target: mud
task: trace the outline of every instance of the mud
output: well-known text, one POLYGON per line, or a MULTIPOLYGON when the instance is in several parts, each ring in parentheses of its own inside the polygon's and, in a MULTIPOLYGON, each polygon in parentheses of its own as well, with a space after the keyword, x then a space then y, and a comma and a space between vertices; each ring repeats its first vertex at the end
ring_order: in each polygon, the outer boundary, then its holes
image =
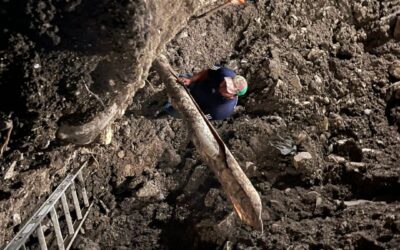
MULTIPOLYGON (((113 137, 109 146, 97 142, 85 147, 60 144, 55 135, 61 118, 67 109, 76 116, 90 109, 103 109, 100 103, 84 89, 92 81, 101 82, 108 78, 102 74, 112 63, 90 53, 99 54, 111 44, 104 44, 82 49, 89 55, 75 59, 68 51, 55 45, 79 31, 70 28, 69 34, 60 34, 55 27, 42 24, 60 18, 53 14, 59 8, 78 8, 80 1, 57 2, 49 13, 33 14, 31 33, 18 32, 24 29, 26 20, 13 24, 16 32, 2 33, 8 40, 1 40, 0 85, 0 106, 2 117, 13 120, 14 128, 9 145, 1 160, 0 218, 2 222, 0 244, 6 243, 67 173, 86 160, 90 161, 88 180, 92 184, 88 191, 96 198, 94 207, 74 248, 83 249, 398 249, 400 245, 400 172, 399 168, 400 146, 400 105, 397 68, 400 60, 400 42, 394 38, 398 1, 317 1, 295 0, 285 2, 260 0, 243 6, 231 6, 204 19, 190 21, 166 47, 164 52, 175 69, 180 72, 195 72, 215 64, 226 65, 246 77, 250 84, 249 93, 241 99, 233 117, 224 121, 214 121, 214 125, 260 194, 264 209, 264 233, 256 232, 239 221, 211 171, 199 159, 188 137, 183 121, 169 117, 155 118, 154 114, 167 98, 163 83, 158 81, 157 73, 150 69, 146 84, 136 94, 124 115, 112 124, 113 137), (37 45, 41 48, 52 55, 41 61, 37 45), (68 85, 66 79, 75 76, 77 81, 75 85, 68 85), (22 217, 21 221, 13 220, 15 213, 22 217), (66 60, 69 67, 60 67, 66 60), (82 95, 73 95, 78 90, 82 95)), ((65 44, 87 45, 93 33, 88 33, 81 38, 77 38, 65 44)), ((93 17, 82 16, 82 20, 92 25, 100 21, 93 17)), ((29 1, 32 11, 41 12, 40 4, 29 1)), ((118 36, 113 33, 103 33, 112 40, 118 36)), ((2 20, 7 21, 7 15, 2 11, 2 20)))

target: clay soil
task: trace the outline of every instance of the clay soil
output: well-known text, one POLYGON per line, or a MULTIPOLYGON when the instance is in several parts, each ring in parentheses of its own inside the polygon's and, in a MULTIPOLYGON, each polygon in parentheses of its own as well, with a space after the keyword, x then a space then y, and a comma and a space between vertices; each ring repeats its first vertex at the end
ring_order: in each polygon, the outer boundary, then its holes
MULTIPOLYGON (((206 18, 191 21, 166 47, 165 53, 174 69, 182 73, 198 71, 216 64, 230 67, 249 80, 248 95, 240 98, 235 114, 230 118, 213 124, 260 194, 263 206, 264 233, 254 231, 239 220, 211 170, 201 162, 189 138, 184 121, 170 117, 154 117, 155 113, 167 99, 163 83, 159 82, 157 72, 150 70, 147 84, 137 92, 124 116, 112 124, 113 137, 110 144, 93 143, 85 147, 58 144, 52 136, 57 123, 51 121, 61 100, 47 100, 42 113, 27 118, 30 108, 37 109, 48 92, 66 90, 60 87, 51 86, 39 96, 35 87, 21 89, 6 83, 25 80, 20 67, 14 73, 6 67, 12 56, 22 61, 35 62, 31 54, 27 55, 31 45, 25 38, 14 37, 12 48, 2 50, 1 99, 6 97, 5 91, 22 94, 12 106, 2 99, 1 114, 13 121, 15 128, 1 162, 2 169, 0 193, 1 208, 22 217, 4 218, 1 244, 12 238, 32 211, 39 206, 69 171, 88 159, 90 164, 86 172, 90 194, 94 199, 94 206, 84 226, 85 233, 80 235, 73 246, 77 249, 400 249, 400 103, 389 87, 399 80, 389 70, 400 58, 400 43, 393 38, 394 22, 390 16, 398 7, 398 1, 305 0, 273 1, 260 0, 241 6, 231 6, 206 18), (45 194, 17 205, 11 201, 15 198, 27 192, 45 194), (4 179, 13 161, 17 163, 11 178, 4 179)), ((70 69, 64 74, 77 74, 93 71, 87 63, 70 69)), ((39 75, 52 77, 52 72, 61 70, 54 64, 39 75)), ((54 61, 72 60, 54 49, 54 61)), ((93 97, 86 105, 99 105, 93 97)), ((27 69, 26 74, 34 74, 27 69)))

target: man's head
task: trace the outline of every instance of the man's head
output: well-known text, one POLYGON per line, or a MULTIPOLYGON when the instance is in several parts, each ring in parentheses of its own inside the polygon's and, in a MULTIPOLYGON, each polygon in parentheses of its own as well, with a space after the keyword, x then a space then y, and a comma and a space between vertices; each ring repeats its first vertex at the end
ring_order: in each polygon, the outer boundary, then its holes
POLYGON ((237 75, 234 77, 225 77, 223 82, 221 83, 219 91, 220 91, 221 95, 228 98, 232 98, 235 96, 241 96, 245 94, 247 92, 248 86, 246 79, 243 76, 237 75))

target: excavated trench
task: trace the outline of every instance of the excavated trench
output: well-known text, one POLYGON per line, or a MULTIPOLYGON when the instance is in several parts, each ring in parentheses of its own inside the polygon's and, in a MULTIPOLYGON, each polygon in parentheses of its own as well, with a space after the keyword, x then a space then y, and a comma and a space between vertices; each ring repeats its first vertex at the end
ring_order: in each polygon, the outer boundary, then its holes
MULTIPOLYGON (((73 249, 397 249, 400 244, 400 173, 398 166, 400 153, 400 84, 400 38, 396 36, 399 1, 330 0, 326 1, 293 0, 285 1, 260 0, 240 6, 229 6, 206 18, 188 21, 191 16, 204 12, 214 1, 28 1, 24 3, 2 2, 1 16, 0 67, 0 112, 2 120, 11 120, 14 126, 8 145, 1 159, 0 216, 0 246, 8 242, 66 175, 88 160, 87 176, 88 192, 95 200, 93 208, 73 249), (262 197, 264 233, 259 233, 242 223, 235 214, 214 174, 200 159, 189 137, 184 121, 170 117, 155 118, 155 114, 167 98, 164 87, 151 63, 161 52, 166 55, 173 68, 181 73, 195 72, 215 64, 228 66, 248 79, 250 87, 247 95, 240 99, 233 118, 212 123, 262 197), (103 139, 112 134, 112 140, 103 139)), ((2 142, 7 130, 1 130, 2 142)))

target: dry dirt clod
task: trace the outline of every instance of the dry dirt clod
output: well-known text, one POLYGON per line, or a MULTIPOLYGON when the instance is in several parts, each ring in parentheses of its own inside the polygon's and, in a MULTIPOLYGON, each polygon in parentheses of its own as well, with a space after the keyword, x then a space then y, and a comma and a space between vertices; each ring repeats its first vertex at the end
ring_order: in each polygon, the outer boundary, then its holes
POLYGON ((149 181, 137 192, 137 196, 140 198, 156 198, 160 200, 163 200, 165 197, 162 190, 161 183, 157 181, 149 181))
POLYGON ((237 222, 237 217, 235 213, 233 212, 230 213, 230 214, 226 216, 223 220, 218 223, 216 227, 222 232, 225 232, 231 229, 236 226, 237 222))
POLYGON ((187 184, 184 189, 185 194, 190 194, 196 191, 204 181, 207 176, 206 173, 207 169, 206 166, 200 166, 196 167, 187 184))
POLYGON ((118 157, 122 159, 123 158, 125 157, 125 152, 121 150, 122 151, 120 151, 117 153, 118 157))
POLYGON ((396 61, 392 63, 389 68, 389 74, 393 77, 398 80, 400 80, 400 61, 396 61))
POLYGON ((112 125, 110 125, 106 127, 100 134, 99 140, 100 144, 105 145, 109 145, 111 143, 113 136, 113 130, 111 126, 112 125))

